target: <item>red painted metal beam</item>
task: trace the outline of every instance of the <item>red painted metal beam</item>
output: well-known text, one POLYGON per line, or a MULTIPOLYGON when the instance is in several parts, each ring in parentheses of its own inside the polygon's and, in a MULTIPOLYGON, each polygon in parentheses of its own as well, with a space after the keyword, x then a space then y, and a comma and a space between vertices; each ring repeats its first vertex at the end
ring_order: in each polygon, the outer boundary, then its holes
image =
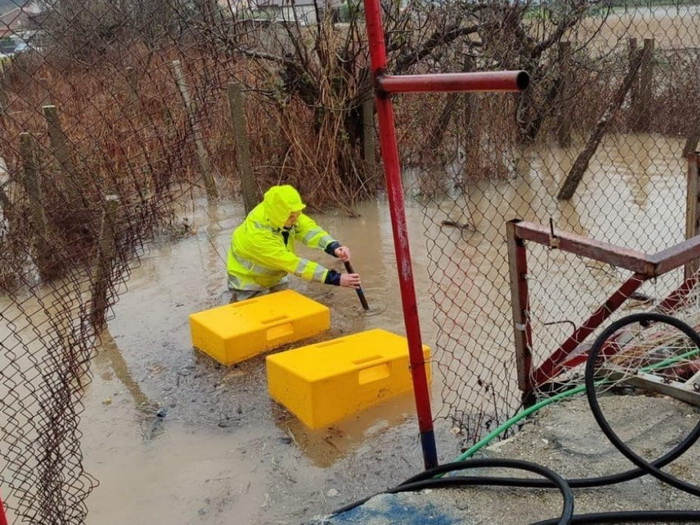
POLYGON ((693 274, 685 280, 682 285, 672 292, 654 308, 654 311, 667 314, 668 315, 672 314, 679 306, 684 304, 688 295, 698 283, 699 279, 698 274, 693 274))
POLYGON ((404 93, 439 92, 518 92, 524 90, 529 85, 529 74, 524 71, 499 71, 495 72, 481 72, 407 75, 400 76, 388 75, 381 75, 376 78, 377 92, 385 94, 404 93))
POLYGON ((656 275, 662 275, 668 272, 686 264, 700 257, 700 235, 697 235, 676 245, 650 256, 650 260, 654 262, 656 266, 656 275))
MULTIPOLYGON (((404 196, 401 178, 399 157, 396 139, 393 109, 391 99, 377 93, 376 102, 380 143, 392 223, 392 227, 408 346, 411 370, 425 469, 435 468, 438 463, 431 408, 429 386, 422 347, 422 343, 406 222, 404 196)), ((387 61, 381 18, 381 7, 378 0, 365 0, 365 11, 372 70, 375 79, 386 69, 387 61)))
POLYGON ((620 247, 567 232, 555 232, 554 236, 549 228, 543 225, 522 221, 516 223, 515 232, 518 238, 535 242, 545 245, 551 245, 552 241, 556 241, 556 247, 564 251, 614 265, 650 277, 660 276, 689 262, 700 257, 700 235, 695 236, 660 252, 651 255, 641 252, 620 247))
MULTIPOLYGON (((512 221, 509 227, 513 230, 511 235, 516 242, 529 241, 551 246, 560 250, 636 272, 633 276, 629 279, 600 307, 535 371, 532 381, 536 387, 553 378, 565 368, 574 365, 586 357, 582 355, 571 355, 587 337, 599 326, 635 291, 648 279, 662 275, 700 257, 700 234, 656 254, 650 255, 593 240, 589 238, 565 232, 554 232, 546 226, 522 221, 512 221)), ((654 310, 661 311, 673 311, 700 279, 694 274, 658 305, 654 310)), ((512 264, 518 264, 514 260, 515 252, 509 255, 512 264)), ((516 334, 516 354, 518 349, 516 334)), ((514 278, 511 274, 511 285, 514 278)))
POLYGON ((521 239, 536 242, 545 246, 555 244, 560 250, 609 264, 651 277, 656 275, 655 261, 649 256, 644 253, 619 247, 614 245, 598 241, 582 236, 566 232, 560 232, 556 231, 554 237, 549 227, 529 222, 522 221, 515 224, 516 236, 521 239))
POLYGON ((599 326, 624 303, 624 301, 644 283, 647 277, 641 274, 636 274, 631 277, 601 306, 579 327, 575 331, 535 372, 533 380, 535 387, 539 386, 553 378, 562 370, 562 364, 571 353, 599 326))
POLYGON ((517 221, 510 221, 506 224, 507 244, 511 286, 511 299, 518 384, 523 396, 524 404, 529 406, 534 389, 532 383, 532 328, 529 315, 530 308, 529 301, 529 291, 527 279, 527 252, 524 241, 516 237, 515 228, 517 221))

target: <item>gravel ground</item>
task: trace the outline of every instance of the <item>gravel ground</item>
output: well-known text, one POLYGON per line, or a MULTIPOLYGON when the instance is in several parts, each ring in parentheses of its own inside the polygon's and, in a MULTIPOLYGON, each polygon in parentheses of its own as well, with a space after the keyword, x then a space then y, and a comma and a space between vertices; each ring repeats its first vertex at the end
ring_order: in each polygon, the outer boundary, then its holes
MULTIPOLYGON (((561 496, 555 490, 482 487, 477 488, 443 489, 428 489, 421 492, 376 496, 360 507, 331 518, 319 518, 314 522, 332 525, 361 523, 369 525, 428 523, 441 525, 462 524, 468 525, 487 524, 528 524, 559 516, 562 506, 561 496)), ((521 459, 546 466, 568 479, 603 476, 628 470, 633 466, 607 439, 597 425, 584 397, 541 410, 515 437, 482 450, 477 457, 521 459)), ((615 396, 601 399, 601 406, 613 429, 635 452, 649 461, 664 454, 686 436, 698 422, 699 410, 681 402, 663 397, 615 396)), ((670 486, 650 476, 604 487, 574 490, 576 514, 629 510, 700 510, 700 499, 670 486)), ((686 482, 700 484, 700 447, 694 445, 686 453, 663 470, 686 482)), ((529 476, 513 470, 481 469, 479 475, 529 476)))

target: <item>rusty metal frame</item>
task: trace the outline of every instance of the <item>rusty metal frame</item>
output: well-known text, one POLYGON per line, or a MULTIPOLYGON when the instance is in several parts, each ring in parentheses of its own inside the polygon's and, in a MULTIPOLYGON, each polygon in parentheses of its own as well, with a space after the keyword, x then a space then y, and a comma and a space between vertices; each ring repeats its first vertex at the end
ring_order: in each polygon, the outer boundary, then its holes
MULTIPOLYGON (((682 266, 692 264, 700 257, 700 234, 655 254, 647 254, 566 232, 553 232, 549 227, 516 219, 507 223, 507 237, 511 283, 511 297, 513 308, 514 340, 519 386, 525 397, 531 395, 534 389, 556 376, 563 369, 563 364, 573 351, 598 327, 623 304, 625 300, 647 280, 658 277, 682 266), (532 371, 532 329, 530 321, 527 275, 526 241, 533 242, 632 271, 634 275, 625 282, 576 329, 536 370, 532 371)), ((675 307, 692 288, 698 278, 692 274, 658 306, 669 308, 675 307)))

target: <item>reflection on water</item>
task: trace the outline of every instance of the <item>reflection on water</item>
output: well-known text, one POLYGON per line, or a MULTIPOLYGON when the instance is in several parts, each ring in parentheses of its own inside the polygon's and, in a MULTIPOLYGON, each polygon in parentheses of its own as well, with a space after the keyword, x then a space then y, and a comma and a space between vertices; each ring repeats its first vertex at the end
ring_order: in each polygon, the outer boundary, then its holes
POLYGON ((99 334, 100 347, 97 355, 94 360, 94 364, 99 373, 100 369, 105 369, 103 378, 109 380, 113 373, 117 378, 128 391, 137 407, 145 408, 151 405, 148 398, 143 392, 138 382, 133 379, 128 366, 108 329, 99 334))
POLYGON ((82 301, 85 290, 74 279, 54 280, 48 285, 23 291, 23 295, 0 299, 0 393, 0 412, 3 416, 0 434, 0 470, 6 505, 12 509, 20 509, 21 517, 31 516, 45 522, 56 516, 54 504, 79 507, 95 481, 84 472, 80 463, 80 442, 82 435, 76 426, 83 407, 79 401, 89 381, 86 363, 93 347, 93 336, 76 319, 85 306, 82 301))
POLYGON ((386 429, 406 422, 410 415, 414 410, 414 400, 412 394, 408 393, 389 399, 381 405, 369 408, 355 415, 326 428, 314 430, 307 427, 292 415, 278 405, 273 406, 273 413, 277 426, 315 466, 325 468, 332 465, 354 448, 386 429))

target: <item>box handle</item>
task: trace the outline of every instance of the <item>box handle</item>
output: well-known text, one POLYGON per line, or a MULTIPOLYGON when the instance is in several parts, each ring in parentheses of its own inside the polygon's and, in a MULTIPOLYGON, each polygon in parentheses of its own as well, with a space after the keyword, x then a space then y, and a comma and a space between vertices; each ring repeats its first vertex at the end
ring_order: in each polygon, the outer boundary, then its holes
POLYGON ((294 332, 294 328, 292 323, 288 321, 289 317, 286 315, 281 315, 260 321, 262 325, 270 325, 266 332, 266 337, 268 341, 292 335, 294 332))
POLYGON ((382 359, 382 356, 378 355, 374 355, 370 356, 350 361, 355 365, 363 365, 382 359))
POLYGON ((335 345, 344 342, 344 339, 340 338, 342 339, 337 339, 317 344, 316 347, 318 348, 322 348, 335 345))
POLYGON ((391 376, 390 369, 390 363, 384 363, 359 370, 358 375, 358 381, 359 385, 364 385, 387 379, 391 376))
POLYGON ((390 377, 390 364, 386 362, 381 363, 385 358, 380 355, 372 355, 364 358, 351 361, 353 365, 360 367, 358 371, 358 381, 359 385, 364 385, 386 379, 390 377))
POLYGON ((288 315, 281 315, 260 321, 262 325, 266 325, 274 323, 288 319, 288 315))

